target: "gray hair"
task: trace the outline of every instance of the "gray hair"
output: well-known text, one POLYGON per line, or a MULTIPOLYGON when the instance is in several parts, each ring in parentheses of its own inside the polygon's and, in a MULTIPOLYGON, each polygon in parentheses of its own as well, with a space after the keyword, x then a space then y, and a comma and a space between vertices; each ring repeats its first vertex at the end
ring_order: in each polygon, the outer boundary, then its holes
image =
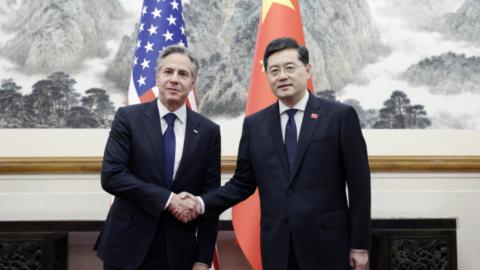
POLYGON ((192 71, 193 78, 196 78, 198 71, 199 67, 199 63, 197 58, 196 57, 190 50, 185 47, 177 45, 171 45, 162 50, 161 54, 158 56, 157 60, 157 64, 156 68, 157 72, 158 72, 161 66, 161 63, 163 59, 172 54, 176 53, 181 54, 187 56, 192 63, 192 68, 191 73, 192 71))

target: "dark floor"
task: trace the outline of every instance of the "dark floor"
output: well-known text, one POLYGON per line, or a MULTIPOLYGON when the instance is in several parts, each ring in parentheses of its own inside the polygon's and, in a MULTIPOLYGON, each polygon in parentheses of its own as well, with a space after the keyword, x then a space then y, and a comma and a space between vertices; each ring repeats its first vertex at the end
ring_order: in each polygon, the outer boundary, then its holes
POLYGON ((252 270, 247 261, 242 253, 234 235, 233 231, 219 231, 217 243, 219 260, 220 270, 252 270))

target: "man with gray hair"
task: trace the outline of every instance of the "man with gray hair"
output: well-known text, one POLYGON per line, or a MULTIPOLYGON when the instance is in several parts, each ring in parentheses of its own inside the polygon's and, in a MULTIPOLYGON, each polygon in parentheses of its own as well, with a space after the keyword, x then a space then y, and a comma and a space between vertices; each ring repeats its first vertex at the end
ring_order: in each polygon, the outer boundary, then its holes
POLYGON ((151 102, 118 108, 105 149, 101 177, 101 183, 104 190, 116 196, 96 244, 97 253, 104 263, 104 269, 122 269, 203 270, 208 269, 211 263, 217 234, 218 217, 202 217, 187 223, 180 222, 170 212, 181 208, 186 219, 195 218, 194 203, 184 199, 184 192, 199 195, 214 189, 220 185, 220 130, 218 125, 186 107, 186 102, 189 92, 194 88, 198 67, 198 61, 187 48, 177 46, 171 46, 164 49, 158 59, 156 80, 159 93, 159 98, 151 102))

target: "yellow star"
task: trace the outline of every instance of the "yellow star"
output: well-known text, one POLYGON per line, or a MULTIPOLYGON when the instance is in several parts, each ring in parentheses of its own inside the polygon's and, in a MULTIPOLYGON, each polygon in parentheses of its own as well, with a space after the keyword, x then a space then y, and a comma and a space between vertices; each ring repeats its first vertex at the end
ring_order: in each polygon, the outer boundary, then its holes
POLYGON ((291 1, 292 0, 263 0, 262 3, 262 23, 263 23, 269 11, 274 3, 280 4, 292 9, 292 10, 296 10, 295 9, 291 1))
POLYGON ((260 72, 264 73, 265 72, 264 63, 263 62, 265 61, 261 60, 259 62, 262 68, 262 71, 260 72))

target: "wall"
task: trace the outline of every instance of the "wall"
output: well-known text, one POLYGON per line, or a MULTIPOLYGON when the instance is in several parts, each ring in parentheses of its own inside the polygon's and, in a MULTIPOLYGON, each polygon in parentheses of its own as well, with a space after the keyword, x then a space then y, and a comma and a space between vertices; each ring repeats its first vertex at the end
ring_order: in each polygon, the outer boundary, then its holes
MULTIPOLYGON (((480 156, 480 130, 369 130, 362 130, 368 147, 369 156, 480 156)), ((102 157, 109 130, 105 129, 0 129, 0 157, 102 157)), ((244 117, 239 117, 232 119, 211 119, 221 126, 222 146, 222 156, 236 156, 244 117)))

